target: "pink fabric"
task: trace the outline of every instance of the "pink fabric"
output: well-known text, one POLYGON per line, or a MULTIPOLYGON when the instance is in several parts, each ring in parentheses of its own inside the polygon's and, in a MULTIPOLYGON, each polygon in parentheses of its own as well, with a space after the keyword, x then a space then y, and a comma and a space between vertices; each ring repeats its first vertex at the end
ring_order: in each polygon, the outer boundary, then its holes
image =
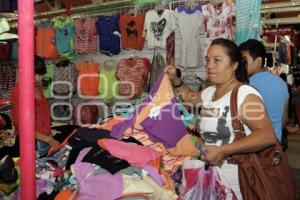
POLYGON ((98 145, 108 151, 114 156, 127 161, 132 165, 136 167, 145 167, 149 161, 158 158, 162 156, 162 154, 148 147, 141 146, 133 143, 127 143, 120 141, 112 139, 100 139, 102 140, 98 140, 98 145))

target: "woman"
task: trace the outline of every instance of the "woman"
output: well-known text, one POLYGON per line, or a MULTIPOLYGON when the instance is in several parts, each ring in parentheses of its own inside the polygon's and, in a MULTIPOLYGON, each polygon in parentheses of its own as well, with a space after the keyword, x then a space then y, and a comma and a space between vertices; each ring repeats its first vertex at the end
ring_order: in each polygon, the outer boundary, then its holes
MULTIPOLYGON (((38 140, 37 145, 37 150, 40 156, 44 156, 47 152, 50 146, 58 145, 60 143, 54 139, 51 135, 50 122, 50 108, 46 98, 44 97, 42 85, 42 80, 43 76, 46 72, 46 68, 44 60, 42 58, 35 56, 34 62, 35 78, 35 123, 36 139, 38 140)), ((11 94, 12 110, 12 120, 17 130, 19 123, 18 117, 19 109, 18 99, 19 93, 19 89, 21 86, 17 83, 13 89, 11 94)))
POLYGON ((209 47, 206 58, 206 66, 208 80, 212 85, 199 92, 194 92, 184 84, 182 80, 176 76, 176 69, 171 66, 167 66, 167 72, 173 85, 181 95, 184 101, 198 106, 201 105, 202 109, 199 116, 199 129, 205 141, 205 145, 203 145, 201 151, 207 153, 201 155, 201 159, 209 164, 217 167, 223 184, 233 189, 239 200, 243 198, 242 197, 239 186, 238 169, 238 165, 229 164, 226 160, 227 157, 234 154, 238 154, 246 152, 254 152, 265 148, 276 143, 276 137, 270 121, 266 113, 262 98, 258 92, 247 84, 240 87, 238 93, 238 109, 239 117, 242 121, 244 125, 247 137, 233 143, 234 135, 231 123, 230 106, 230 95, 232 90, 238 85, 248 81, 246 69, 242 60, 241 54, 238 48, 232 41, 224 39, 215 39, 209 47))

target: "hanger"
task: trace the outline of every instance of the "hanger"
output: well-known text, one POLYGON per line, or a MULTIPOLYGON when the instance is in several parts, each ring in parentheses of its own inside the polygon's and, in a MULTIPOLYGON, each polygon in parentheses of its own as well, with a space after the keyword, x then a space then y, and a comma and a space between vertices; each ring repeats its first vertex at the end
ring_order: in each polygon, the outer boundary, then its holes
POLYGON ((166 2, 164 0, 156 4, 156 8, 155 8, 158 15, 162 15, 166 6, 166 2))
POLYGON ((103 62, 103 68, 108 69, 106 70, 110 70, 114 69, 115 64, 113 59, 111 58, 106 60, 103 62))
POLYGON ((131 14, 133 16, 137 16, 138 14, 138 5, 135 4, 134 7, 133 7, 129 10, 129 14, 131 14))
POLYGON ((191 9, 195 8, 197 6, 197 2, 194 0, 189 0, 185 2, 185 7, 191 9))
POLYGON ((222 9, 223 2, 220 0, 210 0, 210 4, 213 6, 216 13, 219 14, 221 13, 222 9))

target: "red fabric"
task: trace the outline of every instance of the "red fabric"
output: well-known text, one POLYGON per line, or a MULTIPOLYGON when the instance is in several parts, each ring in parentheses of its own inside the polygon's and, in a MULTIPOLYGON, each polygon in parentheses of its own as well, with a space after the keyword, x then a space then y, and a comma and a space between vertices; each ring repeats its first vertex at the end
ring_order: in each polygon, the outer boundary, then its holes
MULTIPOLYGON (((43 90, 42 86, 38 86, 38 89, 40 93, 41 98, 39 99, 35 99, 35 131, 45 135, 49 135, 50 133, 50 108, 46 98, 44 97, 43 90)), ((11 96, 12 108, 11 115, 12 113, 12 120, 17 129, 19 125, 19 121, 18 116, 20 111, 19 110, 18 98, 19 94, 19 84, 17 84, 12 90, 11 96)))
POLYGON ((10 42, 2 42, 4 43, 0 43, 0 60, 10 60, 11 58, 11 56, 12 46, 10 42))
POLYGON ((142 92, 145 83, 148 79, 149 72, 151 67, 150 62, 147 58, 130 58, 128 59, 124 59, 120 60, 117 69, 116 78, 121 81, 120 82, 119 89, 119 94, 125 97, 132 99, 140 96, 142 92))

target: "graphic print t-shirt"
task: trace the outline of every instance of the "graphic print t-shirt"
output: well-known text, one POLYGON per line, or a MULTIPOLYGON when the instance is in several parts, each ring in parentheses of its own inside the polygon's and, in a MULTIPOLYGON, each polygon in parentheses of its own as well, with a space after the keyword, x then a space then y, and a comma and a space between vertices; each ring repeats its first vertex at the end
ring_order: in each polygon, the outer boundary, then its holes
MULTIPOLYGON (((203 104, 202 109, 200 115, 197 119, 200 121, 199 126, 200 132, 204 137, 206 144, 221 145, 228 144, 233 142, 234 136, 233 129, 231 124, 230 101, 231 92, 229 92, 225 95, 216 101, 211 101, 215 91, 215 87, 211 86, 202 91, 201 97, 203 104)), ((238 95, 238 107, 239 109, 248 94, 253 94, 262 98, 258 91, 248 85, 244 85, 239 88, 238 95)), ((246 126, 244 126, 246 134, 247 136, 251 133, 250 129, 246 126)))
POLYGON ((122 37, 121 36, 122 42, 122 48, 125 49, 131 49, 129 48, 135 49, 142 50, 144 46, 144 37, 142 36, 143 32, 144 25, 145 15, 141 14, 134 16, 135 15, 125 14, 120 16, 119 25, 120 23, 120 29, 122 37))
POLYGON ((155 10, 151 10, 146 13, 144 28, 146 32, 146 38, 148 46, 148 48, 160 47, 161 48, 166 48, 166 39, 170 34, 171 32, 175 30, 176 26, 176 20, 175 13, 173 10, 165 9, 161 15, 160 17, 157 12, 155 10))

